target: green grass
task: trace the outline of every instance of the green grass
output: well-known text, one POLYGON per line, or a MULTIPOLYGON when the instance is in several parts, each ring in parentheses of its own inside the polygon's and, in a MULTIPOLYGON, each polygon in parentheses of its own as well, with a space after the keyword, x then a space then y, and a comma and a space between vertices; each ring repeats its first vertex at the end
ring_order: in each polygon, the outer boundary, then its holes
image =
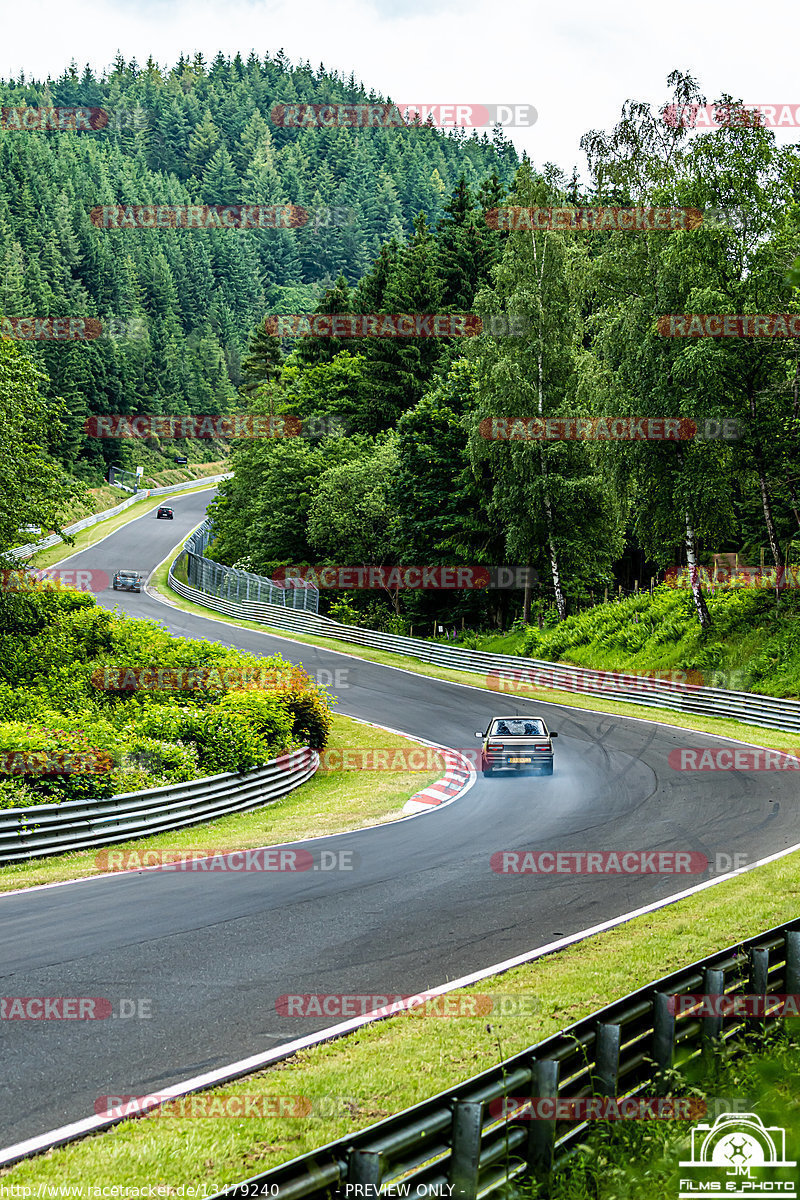
MULTIPOLYGON (((181 550, 175 548, 152 574, 151 585, 175 607, 224 624, 257 631, 301 644, 305 643, 332 650, 354 660, 369 661, 445 681, 487 690, 487 706, 493 708, 504 703, 504 693, 492 689, 487 675, 444 668, 426 663, 408 656, 363 646, 351 650, 349 644, 332 638, 293 632, 251 621, 230 617, 186 600, 168 586, 169 567, 181 550)), ((586 694, 577 694, 555 689, 537 688, 515 680, 513 695, 577 709, 635 717, 639 719, 736 739, 770 748, 791 751, 797 748, 797 734, 743 723, 735 720, 675 712, 671 710, 605 699, 586 694)))
MULTIPOLYGON (((409 797, 443 775, 445 763, 437 756, 432 772, 334 771, 320 768, 313 778, 275 804, 246 813, 235 814, 185 829, 119 843, 115 846, 79 851, 2 867, 0 874, 0 892, 43 884, 90 877, 106 869, 103 856, 112 850, 136 851, 172 849, 224 852, 267 845, 370 826, 400 818, 402 808, 409 797)), ((414 740, 390 733, 335 713, 328 749, 408 747, 414 740)))
MULTIPOLYGON (((303 1096, 328 1107, 326 1115, 298 1117, 144 1119, 127 1121, 111 1130, 0 1172, 7 1184, 51 1183, 140 1186, 147 1181, 173 1186, 192 1183, 215 1190, 313 1149, 440 1092, 557 1031, 606 1004, 686 964, 797 916, 799 859, 797 853, 722 884, 463 991, 464 995, 504 994, 524 998, 526 1011, 494 1019, 491 1015, 447 1017, 431 1015, 422 1009, 381 1021, 347 1037, 296 1054, 292 1059, 215 1091, 218 1096, 303 1096)), ((430 987, 444 981, 432 976, 430 987)))
MULTIPOLYGON (((100 486, 89 488, 84 497, 77 498, 64 506, 59 515, 62 526, 70 525, 86 517, 96 515, 119 504, 127 494, 122 489, 104 484, 100 486)), ((188 464, 184 467, 170 467, 154 471, 142 478, 142 487, 159 488, 196 479, 201 480, 207 476, 225 473, 229 465, 224 461, 219 461, 188 464)))
POLYGON ((764 589, 724 588, 705 593, 712 624, 708 631, 701 630, 689 592, 661 585, 652 595, 646 593, 598 606, 545 631, 530 627, 525 638, 523 652, 530 657, 565 662, 600 670, 641 672, 698 671, 707 685, 785 697, 800 697, 800 595, 795 588, 783 592, 777 611, 773 592, 764 589))
MULTIPOLYGON (((549 1200, 638 1200, 679 1195, 679 1180, 694 1173, 677 1165, 689 1157, 692 1122, 678 1120, 642 1121, 596 1122, 579 1154, 557 1171, 548 1190, 521 1185, 519 1197, 549 1196, 549 1200)), ((670 1087, 674 1096, 708 1099, 706 1115, 699 1119, 710 1125, 725 1111, 756 1113, 767 1127, 785 1128, 787 1157, 793 1159, 800 1140, 800 1048, 796 1021, 789 1021, 765 1033, 756 1033, 709 1052, 699 1075, 699 1063, 675 1072, 670 1087)))

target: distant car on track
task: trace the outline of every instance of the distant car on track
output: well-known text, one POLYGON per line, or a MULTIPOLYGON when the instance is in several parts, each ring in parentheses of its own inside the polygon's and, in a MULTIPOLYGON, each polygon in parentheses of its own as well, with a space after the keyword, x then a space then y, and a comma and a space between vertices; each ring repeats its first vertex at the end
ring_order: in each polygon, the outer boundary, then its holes
POLYGON ((553 748, 551 739, 557 737, 557 733, 548 731, 546 724, 542 718, 518 715, 492 718, 484 732, 476 732, 476 736, 483 740, 481 755, 481 769, 485 778, 497 771, 506 770, 518 773, 536 772, 547 775, 553 775, 553 748))
POLYGON ((173 509, 165 506, 158 507, 157 515, 157 519, 174 519, 173 509))
POLYGON ((116 572, 113 578, 113 590, 121 590, 141 592, 142 588, 142 577, 140 573, 129 570, 121 570, 116 572))

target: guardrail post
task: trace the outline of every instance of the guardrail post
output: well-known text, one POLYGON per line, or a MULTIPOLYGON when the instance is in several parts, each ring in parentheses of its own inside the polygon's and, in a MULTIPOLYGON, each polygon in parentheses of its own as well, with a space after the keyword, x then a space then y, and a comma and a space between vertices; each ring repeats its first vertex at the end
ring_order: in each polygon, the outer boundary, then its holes
POLYGON ((785 974, 784 989, 787 994, 794 995, 800 993, 800 930, 788 930, 785 935, 785 974))
POLYGON ((654 996, 653 1015, 653 1057, 656 1066, 655 1081, 657 1095, 668 1086, 665 1075, 672 1068, 675 1043, 675 1015, 671 1008, 671 995, 656 992, 654 996))
POLYGON ((614 1097, 616 1093, 619 1068, 619 1059, 621 1039, 621 1027, 617 1024, 600 1024, 597 1028, 596 1055, 596 1085, 600 1096, 614 1097))
POLYGON ((371 1185, 367 1191, 358 1194, 366 1195, 371 1194, 376 1194, 380 1186, 382 1170, 381 1153, 365 1150, 351 1149, 348 1160, 347 1184, 371 1185))
MULTIPOLYGON (((556 1120, 539 1120, 532 1112, 527 1146, 527 1160, 529 1173, 540 1179, 549 1176, 553 1171, 556 1120)), ((556 1059, 533 1060, 531 1075, 531 1091, 533 1099, 546 1098, 558 1098, 560 1065, 556 1059)))
POLYGON ((751 1018, 748 1022, 749 1026, 761 1025, 766 1004, 765 1000, 768 987, 769 950, 765 947, 751 947, 750 955, 749 987, 751 994, 759 996, 761 1000, 761 1017, 751 1018))
MULTIPOLYGON (((708 1015, 702 1016, 702 1041, 704 1049, 709 1047, 712 1042, 719 1038, 722 1032, 722 1015, 709 1010, 708 1015)), ((703 994, 718 996, 724 992, 724 973, 721 969, 705 968, 703 975, 703 994)))
POLYGON ((483 1102, 477 1102, 456 1100, 453 1105, 452 1140, 451 1162, 449 1179, 452 1189, 450 1194, 463 1200, 477 1200, 481 1134, 483 1122, 483 1102))

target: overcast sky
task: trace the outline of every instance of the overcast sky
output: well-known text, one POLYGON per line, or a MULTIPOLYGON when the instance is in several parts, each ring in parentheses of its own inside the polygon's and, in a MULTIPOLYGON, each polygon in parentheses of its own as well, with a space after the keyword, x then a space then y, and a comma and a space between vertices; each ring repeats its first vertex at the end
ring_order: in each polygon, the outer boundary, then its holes
MULTIPOLYGON (((538 110, 535 125, 506 131, 520 152, 526 149, 537 167, 551 160, 567 171, 584 165, 578 142, 589 128, 611 129, 626 98, 648 100, 656 107, 667 99, 666 77, 673 68, 693 72, 710 101, 725 91, 748 102, 790 104, 800 124, 800 52, 797 48, 798 0, 776 0, 760 7, 738 0, 724 4, 679 0, 651 4, 572 0, 545 4, 535 0, 257 0, 69 0, 30 0, 6 8, 0 45, 0 72, 6 77, 59 75, 72 59, 103 71, 119 52, 143 65, 150 54, 163 66, 172 64, 180 53, 265 54, 283 49, 289 58, 342 71, 396 101, 421 103, 530 104, 538 110)), ((779 142, 800 141, 800 128, 778 130, 779 142)))

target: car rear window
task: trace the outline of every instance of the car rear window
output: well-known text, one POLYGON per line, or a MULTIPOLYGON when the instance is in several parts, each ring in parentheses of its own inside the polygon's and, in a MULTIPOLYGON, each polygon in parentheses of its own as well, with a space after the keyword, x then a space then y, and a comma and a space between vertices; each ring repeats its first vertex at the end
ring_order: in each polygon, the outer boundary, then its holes
POLYGON ((490 736, 546 736, 544 724, 541 720, 532 719, 518 720, 507 719, 494 721, 490 731, 490 736))

